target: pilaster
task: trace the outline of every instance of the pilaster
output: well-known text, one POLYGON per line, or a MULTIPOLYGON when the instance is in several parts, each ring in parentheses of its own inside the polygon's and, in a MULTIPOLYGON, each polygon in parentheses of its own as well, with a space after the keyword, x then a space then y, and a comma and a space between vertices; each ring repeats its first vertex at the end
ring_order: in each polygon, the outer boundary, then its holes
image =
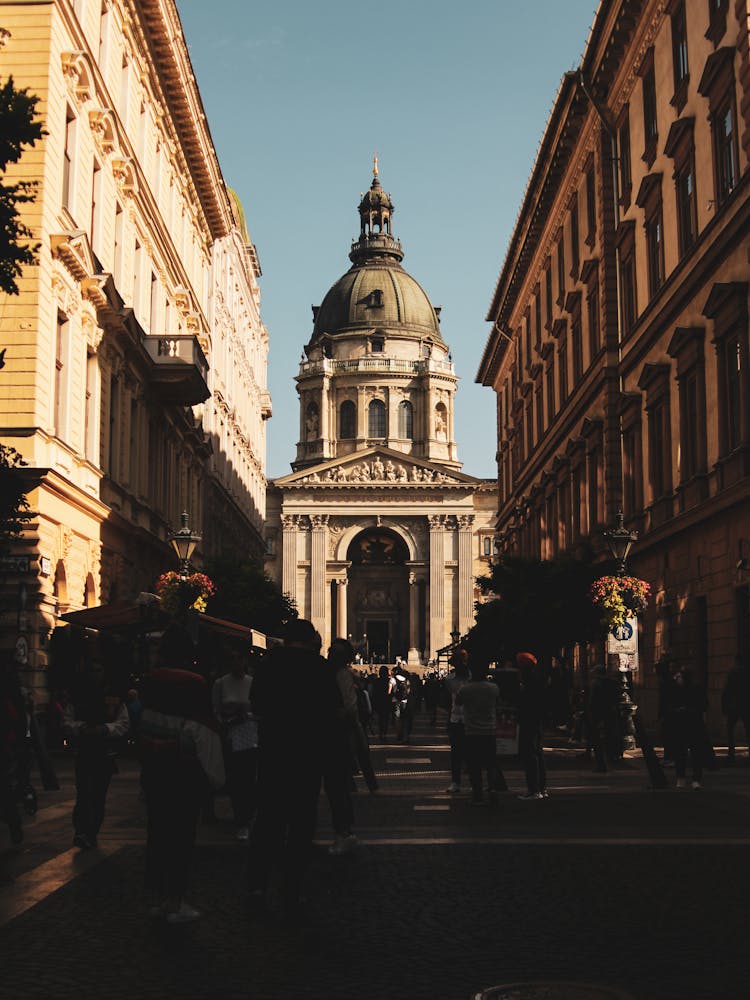
POLYGON ((446 515, 441 515, 428 515, 430 562, 429 591, 429 612, 430 630, 429 639, 430 659, 436 658, 438 649, 445 644, 446 625, 444 620, 445 606, 445 537, 446 515))
POLYGON ((474 622, 473 605, 473 589, 472 554, 474 514, 458 515, 457 521, 458 535, 458 628, 462 635, 469 631, 474 622))
POLYGON ((311 591, 310 595, 311 607, 311 621, 322 637, 326 636, 326 573, 328 530, 329 515, 324 514, 310 516, 311 532, 311 591))
POLYGON ((282 515, 282 591, 292 600, 297 601, 297 551, 299 515, 282 515))

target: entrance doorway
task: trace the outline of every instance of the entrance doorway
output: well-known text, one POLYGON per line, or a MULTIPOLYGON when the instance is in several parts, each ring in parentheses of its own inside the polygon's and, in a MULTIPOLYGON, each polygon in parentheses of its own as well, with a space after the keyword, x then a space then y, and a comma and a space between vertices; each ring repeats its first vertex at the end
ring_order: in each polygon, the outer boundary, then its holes
POLYGON ((409 646, 409 616, 408 549, 403 539, 396 531, 383 527, 372 527, 363 530, 351 542, 347 551, 348 568, 347 623, 354 645, 363 656, 376 662, 394 662, 397 655, 406 656, 409 646))
POLYGON ((367 619, 365 623, 370 656, 371 656, 374 662, 383 662, 387 663, 391 662, 390 639, 390 630, 388 621, 367 619))

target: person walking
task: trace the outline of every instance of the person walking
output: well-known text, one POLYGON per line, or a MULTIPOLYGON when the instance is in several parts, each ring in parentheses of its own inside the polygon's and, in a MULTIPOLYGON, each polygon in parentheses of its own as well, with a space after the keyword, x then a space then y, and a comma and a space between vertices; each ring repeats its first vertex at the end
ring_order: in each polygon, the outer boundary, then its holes
POLYGON ((259 718, 260 753, 257 813, 249 844, 248 887, 252 896, 265 895, 275 877, 279 884, 283 914, 292 921, 299 915, 302 882, 310 860, 317 816, 317 805, 324 767, 340 729, 337 716, 340 700, 334 674, 320 654, 321 638, 310 621, 295 618, 286 625, 283 646, 273 648, 257 668, 251 695, 252 710, 259 718))
POLYGON ((381 665, 378 676, 374 683, 373 692, 373 706, 378 725, 378 734, 381 741, 386 739, 389 724, 393 711, 393 698, 396 681, 391 675, 386 665, 381 665))
POLYGON ((229 672, 215 680, 212 689, 212 704, 214 716, 219 724, 224 743, 226 780, 235 822, 237 839, 247 841, 255 807, 258 764, 258 721, 251 711, 250 696, 253 679, 247 672, 247 657, 235 649, 230 649, 227 654, 230 668, 229 672))
POLYGON ((106 798, 111 778, 115 770, 115 758, 129 730, 129 719, 126 706, 109 681, 104 662, 104 650, 97 642, 90 664, 82 663, 71 699, 66 707, 63 729, 75 749, 75 769, 76 799, 72 816, 74 829, 73 846, 85 850, 97 847, 98 835, 105 816, 106 798))
POLYGON ((591 737, 595 759, 595 771, 601 773, 608 772, 608 762, 616 759, 616 747, 618 736, 618 714, 619 692, 616 682, 607 673, 606 667, 602 664, 598 664, 593 667, 587 707, 589 715, 588 726, 591 737))
POLYGON ((479 654, 473 654, 469 660, 470 679, 457 690, 455 698, 457 706, 463 709, 464 741, 472 793, 471 804, 477 806, 485 804, 483 778, 486 773, 489 800, 493 801, 504 781, 498 773, 496 750, 497 711, 499 702, 499 690, 496 684, 486 679, 488 664, 487 658, 479 654))
POLYGON ((355 729, 359 727, 356 690, 353 677, 349 668, 354 656, 353 648, 347 639, 335 638, 330 648, 327 659, 336 681, 339 703, 336 714, 336 722, 324 764, 323 781, 331 812, 335 838, 329 849, 329 853, 335 856, 346 854, 357 846, 357 839, 353 832, 354 814, 352 799, 355 729))
POLYGON ((523 800, 540 800, 549 796, 546 787, 546 771, 543 746, 543 728, 545 712, 545 683, 544 676, 538 664, 536 656, 529 652, 519 652, 515 659, 520 676, 519 701, 519 755, 524 763, 527 788, 526 792, 517 797, 523 800))
POLYGON ((455 794, 461 792, 461 776, 466 754, 465 743, 464 710, 462 704, 457 704, 456 697, 461 688, 470 681, 469 668, 469 659, 467 649, 460 648, 452 654, 450 663, 453 667, 453 672, 446 680, 446 689, 450 698, 450 706, 448 726, 450 749, 451 785, 445 790, 450 794, 455 794))
POLYGON ((200 912, 186 901, 190 866, 200 812, 208 783, 216 790, 224 784, 225 774, 220 740, 211 716, 210 689, 205 679, 193 669, 194 648, 187 631, 175 625, 167 628, 160 645, 161 666, 150 675, 144 685, 139 747, 142 770, 141 784, 145 795, 147 816, 146 885, 153 895, 152 917, 164 917, 169 924, 189 923, 200 918, 200 912))
POLYGON ((675 766, 676 788, 687 788, 687 763, 689 754, 692 771, 692 789, 702 788, 703 763, 707 741, 703 721, 703 713, 705 709, 705 694, 689 670, 673 658, 665 686, 665 723, 671 735, 675 766))
POLYGON ((17 803, 17 786, 22 768, 22 761, 25 751, 27 724, 24 700, 15 665, 9 656, 3 656, 0 672, 0 819, 8 825, 12 844, 16 847, 23 842, 24 836, 22 822, 17 803))
POLYGON ((727 755, 729 764, 733 764, 736 758, 735 735, 737 723, 741 721, 744 731, 745 739, 748 744, 748 758, 750 762, 750 662, 738 655, 734 666, 728 673, 721 698, 722 713, 726 716, 727 736, 727 755))

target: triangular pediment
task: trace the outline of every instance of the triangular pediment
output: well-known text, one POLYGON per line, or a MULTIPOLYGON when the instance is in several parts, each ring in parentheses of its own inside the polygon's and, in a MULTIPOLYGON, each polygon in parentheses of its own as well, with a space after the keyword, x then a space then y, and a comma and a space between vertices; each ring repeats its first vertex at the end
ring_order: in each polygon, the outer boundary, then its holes
POLYGON ((302 486, 311 488, 342 487, 360 488, 383 487, 403 488, 416 487, 466 487, 480 484, 481 480, 436 462, 425 462, 391 449, 374 447, 299 470, 274 481, 277 487, 285 488, 302 486))

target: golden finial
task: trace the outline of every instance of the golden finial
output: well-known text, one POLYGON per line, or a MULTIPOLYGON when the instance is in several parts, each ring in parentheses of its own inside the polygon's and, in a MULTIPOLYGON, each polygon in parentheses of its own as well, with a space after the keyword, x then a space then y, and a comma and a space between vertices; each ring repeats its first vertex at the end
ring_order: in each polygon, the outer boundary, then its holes
POLYGON ((377 149, 374 153, 373 166, 373 171, 374 177, 377 177, 379 172, 378 165, 378 160, 377 149))

